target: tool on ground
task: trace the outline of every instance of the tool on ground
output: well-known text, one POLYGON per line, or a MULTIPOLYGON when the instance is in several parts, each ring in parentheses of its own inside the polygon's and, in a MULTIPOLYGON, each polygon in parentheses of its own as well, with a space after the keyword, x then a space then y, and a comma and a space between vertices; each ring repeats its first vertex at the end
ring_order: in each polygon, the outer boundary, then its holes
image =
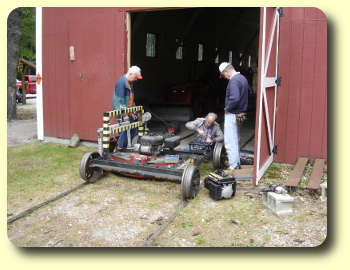
POLYGON ((278 194, 285 194, 289 192, 282 187, 274 184, 270 184, 269 187, 269 188, 262 189, 260 192, 274 192, 278 194))

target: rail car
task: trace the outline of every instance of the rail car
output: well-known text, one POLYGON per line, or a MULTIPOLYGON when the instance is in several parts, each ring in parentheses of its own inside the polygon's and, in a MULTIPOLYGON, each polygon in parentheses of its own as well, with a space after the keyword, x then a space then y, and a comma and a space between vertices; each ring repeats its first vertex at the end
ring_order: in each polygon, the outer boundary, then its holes
POLYGON ((137 106, 120 110, 109 111, 104 113, 103 122, 103 128, 97 129, 98 143, 99 150, 87 153, 82 157, 79 168, 80 175, 82 179, 90 183, 97 181, 101 177, 104 172, 113 172, 119 174, 136 178, 169 180, 181 184, 181 192, 183 200, 192 199, 199 193, 200 177, 199 166, 208 159, 213 158, 214 169, 225 167, 225 149, 222 143, 205 143, 189 142, 189 151, 177 150, 175 148, 180 145, 181 140, 179 136, 164 136, 150 133, 147 127, 147 121, 151 120, 151 115, 143 110, 143 106, 137 106), (116 142, 112 136, 122 131, 128 131, 133 128, 138 128, 138 135, 131 141, 129 136, 129 145, 124 149, 119 149, 115 146, 116 142), (132 123, 126 122, 110 125, 110 117, 132 113, 138 121, 132 123))

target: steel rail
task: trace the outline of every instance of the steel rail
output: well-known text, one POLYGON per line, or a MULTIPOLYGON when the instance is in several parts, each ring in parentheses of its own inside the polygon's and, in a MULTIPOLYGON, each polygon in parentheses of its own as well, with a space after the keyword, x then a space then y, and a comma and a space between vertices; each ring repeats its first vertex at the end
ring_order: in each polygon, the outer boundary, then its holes
POLYGON ((11 223, 20 218, 38 209, 39 208, 65 196, 82 187, 87 184, 89 183, 87 182, 85 182, 75 187, 60 194, 33 207, 11 218, 7 220, 7 224, 11 223))
MULTIPOLYGON (((146 247, 153 246, 156 241, 157 237, 159 237, 165 231, 181 210, 183 210, 187 206, 189 202, 187 201, 182 201, 184 200, 180 201, 178 205, 178 209, 157 229, 154 233, 150 234, 146 241, 142 246, 142 247, 146 247)), ((259 190, 257 189, 239 187, 235 189, 238 191, 245 191, 243 196, 249 196, 247 197, 253 198, 253 195, 258 195, 261 196, 259 194, 259 190), (250 194, 249 193, 254 194, 252 195, 248 195, 250 194)), ((200 189, 198 190, 200 190, 204 187, 200 187, 200 189)))

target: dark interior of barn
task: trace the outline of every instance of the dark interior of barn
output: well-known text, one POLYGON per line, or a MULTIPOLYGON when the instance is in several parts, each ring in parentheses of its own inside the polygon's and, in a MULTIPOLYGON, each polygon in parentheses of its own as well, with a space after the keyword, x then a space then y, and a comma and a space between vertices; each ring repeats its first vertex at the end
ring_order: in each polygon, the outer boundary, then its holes
MULTIPOLYGON (((186 121, 199 116, 205 116, 209 111, 218 112, 223 110, 227 80, 219 79, 219 72, 218 68, 221 62, 231 62, 237 71, 245 75, 255 94, 256 92, 259 37, 260 8, 209 8, 197 8, 175 9, 156 11, 132 12, 129 17, 131 30, 129 34, 130 43, 130 65, 136 65, 141 68, 143 79, 138 81, 134 86, 136 96, 139 104, 143 105, 160 114, 162 118, 168 121, 186 121)), ((249 107, 254 108, 256 104, 252 103, 249 107)))

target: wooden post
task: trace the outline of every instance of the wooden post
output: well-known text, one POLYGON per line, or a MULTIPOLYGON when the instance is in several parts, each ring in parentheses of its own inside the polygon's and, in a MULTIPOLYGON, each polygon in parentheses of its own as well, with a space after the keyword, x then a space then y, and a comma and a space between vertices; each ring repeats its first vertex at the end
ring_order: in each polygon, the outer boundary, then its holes
POLYGON ((24 65, 24 67, 22 77, 22 104, 26 104, 26 91, 25 76, 27 69, 27 65, 24 65))

